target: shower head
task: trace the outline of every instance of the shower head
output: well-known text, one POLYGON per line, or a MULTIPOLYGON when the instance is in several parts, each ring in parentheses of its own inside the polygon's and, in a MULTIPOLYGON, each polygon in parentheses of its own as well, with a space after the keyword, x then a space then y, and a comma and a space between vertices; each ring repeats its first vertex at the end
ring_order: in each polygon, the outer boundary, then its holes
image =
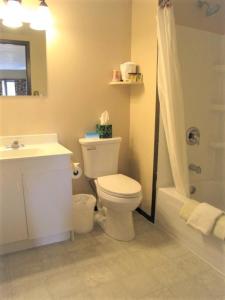
POLYGON ((207 8, 206 12, 206 16, 211 16, 217 13, 220 9, 221 8, 219 4, 209 4, 207 1, 203 0, 198 0, 198 7, 202 8, 205 5, 207 8))
POLYGON ((211 16, 217 13, 220 9, 220 5, 219 4, 215 4, 213 5, 209 5, 208 10, 207 8, 206 14, 207 16, 211 16))

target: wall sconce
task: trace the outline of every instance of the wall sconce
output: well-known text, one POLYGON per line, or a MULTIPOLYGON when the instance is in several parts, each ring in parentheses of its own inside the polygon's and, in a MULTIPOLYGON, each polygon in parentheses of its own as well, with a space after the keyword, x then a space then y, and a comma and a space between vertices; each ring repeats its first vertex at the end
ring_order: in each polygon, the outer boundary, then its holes
MULTIPOLYGON (((22 26, 23 22, 27 22, 27 15, 25 19, 25 10, 22 5, 22 0, 4 0, 4 4, 5 3, 3 12, 2 17, 2 21, 3 25, 4 25, 11 28, 18 28, 22 26)), ((40 4, 36 11, 34 12, 29 11, 27 12, 28 16, 31 21, 29 21, 30 25, 31 28, 37 30, 45 30, 49 29, 52 24, 52 20, 50 11, 47 4, 45 0, 39 0, 40 4)))
POLYGON ((3 15, 3 22, 2 20, 3 25, 4 25, 11 28, 18 28, 22 26, 23 24, 22 19, 23 13, 23 9, 21 4, 21 0, 7 0, 6 2, 5 0, 5 5, 3 15))
POLYGON ((47 4, 45 1, 46 0, 39 0, 40 2, 40 4, 37 10, 38 11, 35 11, 31 22, 30 25, 31 28, 37 30, 46 30, 51 26, 52 22, 51 14, 47 4))

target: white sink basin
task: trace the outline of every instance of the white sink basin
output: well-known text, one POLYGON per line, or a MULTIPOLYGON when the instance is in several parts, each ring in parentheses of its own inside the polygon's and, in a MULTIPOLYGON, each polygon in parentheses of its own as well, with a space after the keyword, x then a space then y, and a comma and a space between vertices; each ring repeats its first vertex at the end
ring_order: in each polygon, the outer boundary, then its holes
POLYGON ((18 157, 22 157, 33 156, 40 155, 41 153, 41 149, 39 148, 32 148, 26 147, 22 147, 18 149, 6 148, 0 148, 0 159, 6 159, 18 157))
POLYGON ((27 158, 31 158, 47 156, 64 155, 70 155, 73 153, 64 147, 56 141, 52 140, 46 140, 46 135, 44 136, 45 140, 43 140, 43 143, 40 143, 40 135, 38 140, 39 143, 37 145, 34 140, 34 143, 35 144, 25 144, 25 140, 26 141, 29 142, 29 141, 26 136, 26 140, 21 139, 24 143, 22 142, 25 146, 22 146, 17 149, 9 148, 5 146, 0 145, 0 161, 3 160, 20 159, 27 158))

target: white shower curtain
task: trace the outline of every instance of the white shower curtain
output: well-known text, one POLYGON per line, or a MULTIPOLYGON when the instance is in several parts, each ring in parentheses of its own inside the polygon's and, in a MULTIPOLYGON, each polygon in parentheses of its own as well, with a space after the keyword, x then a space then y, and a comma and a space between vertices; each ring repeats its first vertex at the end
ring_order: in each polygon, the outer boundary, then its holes
POLYGON ((158 88, 160 103, 161 115, 165 132, 169 155, 174 183, 178 192, 185 196, 189 196, 189 189, 188 166, 185 139, 185 137, 184 103, 177 51, 176 36, 173 8, 170 1, 165 1, 158 9, 157 24, 158 46, 159 50, 158 63, 158 88), (165 5, 166 2, 171 5, 165 5))

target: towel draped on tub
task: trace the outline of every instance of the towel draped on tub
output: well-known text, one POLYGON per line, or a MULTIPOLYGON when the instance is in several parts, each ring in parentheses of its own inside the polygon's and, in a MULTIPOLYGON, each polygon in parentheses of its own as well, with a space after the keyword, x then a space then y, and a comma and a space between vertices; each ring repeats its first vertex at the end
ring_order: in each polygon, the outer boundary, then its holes
POLYGON ((179 213, 180 217, 186 221, 187 221, 194 210, 199 204, 199 202, 195 200, 191 199, 190 199, 186 201, 185 202, 181 209, 179 213))
POLYGON ((179 213, 180 217, 185 220, 186 224, 187 224, 198 230, 202 233, 207 235, 211 233, 216 237, 224 241, 225 239, 225 213, 222 211, 206 203, 200 203, 197 201, 192 199, 188 199, 184 204, 181 209, 179 213))
POLYGON ((223 214, 224 215, 220 216, 216 223, 214 228, 213 231, 213 235, 218 238, 222 240, 225 240, 225 215, 223 214))
POLYGON ((193 211, 189 218, 188 217, 187 224, 189 225, 203 233, 203 234, 208 235, 210 234, 212 230, 215 225, 218 218, 223 215, 223 211, 212 206, 207 203, 200 203, 193 211))

